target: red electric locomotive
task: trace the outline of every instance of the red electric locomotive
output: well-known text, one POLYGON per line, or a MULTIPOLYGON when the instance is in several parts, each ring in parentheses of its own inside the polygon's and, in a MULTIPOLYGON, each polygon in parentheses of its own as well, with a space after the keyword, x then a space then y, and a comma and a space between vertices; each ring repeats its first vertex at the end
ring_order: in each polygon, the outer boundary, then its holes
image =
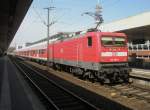
MULTIPOLYGON (((78 35, 61 37, 57 38, 57 40, 50 42, 49 47, 48 45, 49 53, 49 61, 50 65, 54 67, 56 69, 60 70, 64 69, 72 73, 81 77, 82 78, 88 78, 94 80, 96 79, 102 82, 106 83, 122 81, 128 81, 129 72, 130 70, 128 66, 128 56, 127 39, 126 35, 123 33, 102 32, 99 31, 93 32, 80 33, 78 35)), ((39 55, 36 55, 38 56, 33 58, 43 60, 47 61, 46 60, 47 56, 46 55, 47 51, 43 52, 43 53, 45 57, 40 59, 39 55)), ((27 47, 29 48, 25 50, 28 51, 30 47, 27 47)), ((45 45, 45 50, 47 50, 46 47, 45 45)), ((34 47, 33 44, 32 47, 34 47)), ((38 48, 35 49, 38 50, 38 48)), ((29 57, 31 56, 26 56, 29 57)))

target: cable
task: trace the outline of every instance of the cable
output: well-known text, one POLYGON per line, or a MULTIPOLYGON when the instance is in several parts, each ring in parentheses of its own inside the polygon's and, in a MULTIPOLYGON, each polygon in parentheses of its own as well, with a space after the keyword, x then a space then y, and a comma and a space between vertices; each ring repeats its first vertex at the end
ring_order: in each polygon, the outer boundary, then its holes
POLYGON ((120 0, 116 0, 113 2, 107 2, 108 3, 106 4, 105 4, 106 2, 105 2, 104 2, 105 8, 108 7, 112 6, 110 7, 112 7, 116 5, 120 0))
POLYGON ((46 23, 44 19, 43 20, 40 14, 39 14, 37 10, 33 7, 32 8, 35 13, 39 18, 44 25, 46 25, 46 23))

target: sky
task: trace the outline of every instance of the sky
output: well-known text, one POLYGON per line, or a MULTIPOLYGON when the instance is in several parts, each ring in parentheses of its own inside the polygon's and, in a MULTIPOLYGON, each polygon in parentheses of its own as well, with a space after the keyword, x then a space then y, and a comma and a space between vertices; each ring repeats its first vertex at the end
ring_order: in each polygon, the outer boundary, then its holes
POLYGON ((150 0, 33 0, 33 1, 26 15, 17 32, 11 44, 11 46, 22 45, 27 42, 33 42, 41 39, 46 37, 47 35, 47 28, 45 24, 47 23, 47 10, 43 8, 50 7, 55 7, 54 9, 50 11, 50 22, 55 21, 55 25, 54 23, 50 28, 50 35, 56 34, 58 32, 73 32, 81 30, 84 30, 91 27, 91 26, 96 25, 93 23, 95 23, 93 18, 87 15, 80 16, 85 12, 94 12, 96 4, 99 2, 102 7, 102 14, 104 21, 104 23, 108 23, 114 21, 138 14, 148 11, 150 11, 150 0))

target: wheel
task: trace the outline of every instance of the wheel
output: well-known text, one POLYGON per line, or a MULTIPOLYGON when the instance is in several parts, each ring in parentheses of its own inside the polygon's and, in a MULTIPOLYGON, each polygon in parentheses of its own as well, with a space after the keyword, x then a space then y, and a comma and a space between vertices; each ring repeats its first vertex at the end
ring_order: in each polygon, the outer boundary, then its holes
POLYGON ((89 71, 88 76, 89 82, 90 80, 93 84, 95 82, 95 78, 93 73, 90 71, 89 71))
POLYGON ((107 72, 101 72, 100 74, 99 72, 98 79, 98 80, 101 84, 110 83, 110 80, 108 75, 107 72))
POLYGON ((117 72, 112 73, 112 76, 110 78, 110 83, 112 83, 113 84, 118 82, 119 81, 119 77, 117 72))
POLYGON ((123 76, 123 82, 128 83, 129 83, 129 73, 125 73, 123 76))

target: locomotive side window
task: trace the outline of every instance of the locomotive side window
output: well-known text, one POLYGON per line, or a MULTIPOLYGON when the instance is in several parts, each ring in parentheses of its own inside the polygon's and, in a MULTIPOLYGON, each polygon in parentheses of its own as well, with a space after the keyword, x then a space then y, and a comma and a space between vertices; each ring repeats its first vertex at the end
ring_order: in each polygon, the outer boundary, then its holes
POLYGON ((92 46, 92 37, 88 37, 88 45, 89 47, 92 46))

